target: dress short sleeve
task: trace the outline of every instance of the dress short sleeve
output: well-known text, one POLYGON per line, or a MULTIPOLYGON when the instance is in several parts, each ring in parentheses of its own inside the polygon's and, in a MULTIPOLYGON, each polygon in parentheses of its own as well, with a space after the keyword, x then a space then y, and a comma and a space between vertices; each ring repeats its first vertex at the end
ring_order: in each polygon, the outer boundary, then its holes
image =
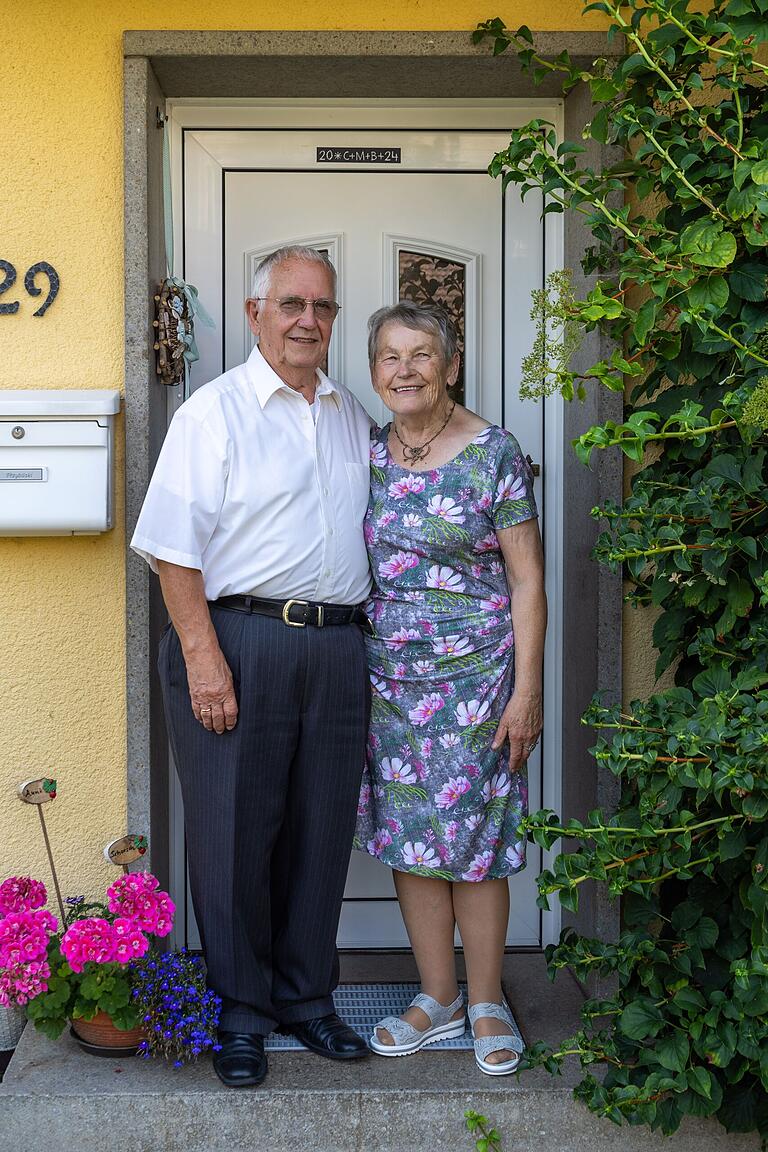
POLYGON ((504 529, 538 516, 533 487, 534 481, 531 469, 515 437, 503 430, 495 460, 494 489, 490 515, 494 530, 504 529))
POLYGON ((157 559, 183 566, 203 570, 204 552, 217 526, 226 490, 228 462, 225 446, 219 444, 204 423, 187 413, 182 407, 173 418, 160 453, 130 545, 157 572, 157 559))

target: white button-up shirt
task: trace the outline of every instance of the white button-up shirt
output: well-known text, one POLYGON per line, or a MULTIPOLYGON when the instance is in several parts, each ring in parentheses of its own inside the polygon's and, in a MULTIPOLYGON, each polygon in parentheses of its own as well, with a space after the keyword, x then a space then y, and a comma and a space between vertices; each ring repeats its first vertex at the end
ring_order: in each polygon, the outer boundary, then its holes
POLYGON ((349 605, 365 600, 371 584, 362 524, 369 493, 369 417, 355 396, 319 371, 314 410, 300 393, 286 385, 255 348, 246 362, 198 389, 173 416, 130 544, 157 572, 157 559, 202 571, 208 600, 231 594, 249 594, 272 599, 299 599, 349 605))

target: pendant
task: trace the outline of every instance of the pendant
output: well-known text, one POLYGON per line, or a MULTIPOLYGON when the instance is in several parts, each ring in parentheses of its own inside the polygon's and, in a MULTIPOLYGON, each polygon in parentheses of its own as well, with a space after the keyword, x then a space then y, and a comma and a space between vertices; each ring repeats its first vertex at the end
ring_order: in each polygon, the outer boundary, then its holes
POLYGON ((411 447, 403 444, 403 458, 408 463, 416 463, 426 458, 430 452, 430 446, 427 445, 411 447))

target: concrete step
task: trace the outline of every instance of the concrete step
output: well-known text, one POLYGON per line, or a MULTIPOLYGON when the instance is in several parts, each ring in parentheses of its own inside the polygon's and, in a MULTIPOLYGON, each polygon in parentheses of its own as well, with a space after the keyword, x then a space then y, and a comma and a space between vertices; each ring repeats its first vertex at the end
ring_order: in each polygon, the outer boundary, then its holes
MULTIPOLYGON (((752 1136, 729 1136, 714 1122, 689 1122, 671 1139, 651 1134, 644 1128, 619 1127, 595 1118, 571 1097, 579 1069, 572 1069, 557 1080, 540 1071, 517 1077, 488 1078, 476 1068, 471 1051, 423 1051, 409 1058, 371 1058, 346 1064, 327 1061, 303 1050, 270 1054, 270 1072, 262 1087, 237 1092, 221 1086, 207 1060, 181 1070, 137 1059, 114 1060, 85 1055, 68 1035, 53 1044, 28 1025, 0 1087, 0 1152, 40 1152, 43 1148, 73 1152, 345 1152, 474 1152, 474 1140, 465 1130, 463 1114, 469 1107, 487 1116, 502 1134, 502 1152, 757 1152, 760 1141, 752 1136)), ((549 984, 542 955, 515 955, 505 959, 504 986, 526 1039, 553 1042, 572 1033, 578 1025, 579 989, 566 975, 549 984)), ((342 981, 414 980, 415 970, 410 956, 343 956, 342 981)))
POLYGON ((364 1152, 418 1152, 431 1149, 472 1152, 475 1144, 464 1128, 463 1112, 470 1107, 489 1117, 502 1134, 505 1152, 756 1152, 760 1141, 747 1136, 728 1137, 716 1123, 691 1122, 671 1139, 598 1120, 573 1100, 568 1087, 539 1072, 516 1078, 489 1079, 477 1070, 469 1052, 423 1052, 407 1059, 371 1059, 340 1065, 304 1052, 273 1054, 265 1085, 250 1091, 229 1091, 217 1081, 208 1062, 180 1070, 136 1059, 112 1060, 88 1056, 67 1036, 54 1043, 27 1028, 0 1089, 0 1149, 4 1152, 39 1152, 44 1148, 102 1152, 106 1148, 128 1152, 364 1152))

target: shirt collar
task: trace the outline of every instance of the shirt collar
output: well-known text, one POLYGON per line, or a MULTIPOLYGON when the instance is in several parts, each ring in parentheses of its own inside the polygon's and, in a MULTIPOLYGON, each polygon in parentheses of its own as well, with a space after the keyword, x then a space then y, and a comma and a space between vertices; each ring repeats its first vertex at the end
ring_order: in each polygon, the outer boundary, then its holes
MULTIPOLYGON (((246 362, 246 370, 262 409, 275 393, 282 390, 293 391, 278 375, 261 354, 257 345, 255 345, 246 362)), ((316 398, 327 395, 331 397, 339 411, 342 406, 342 396, 336 384, 318 368, 316 372, 318 383, 316 389, 316 398)))

